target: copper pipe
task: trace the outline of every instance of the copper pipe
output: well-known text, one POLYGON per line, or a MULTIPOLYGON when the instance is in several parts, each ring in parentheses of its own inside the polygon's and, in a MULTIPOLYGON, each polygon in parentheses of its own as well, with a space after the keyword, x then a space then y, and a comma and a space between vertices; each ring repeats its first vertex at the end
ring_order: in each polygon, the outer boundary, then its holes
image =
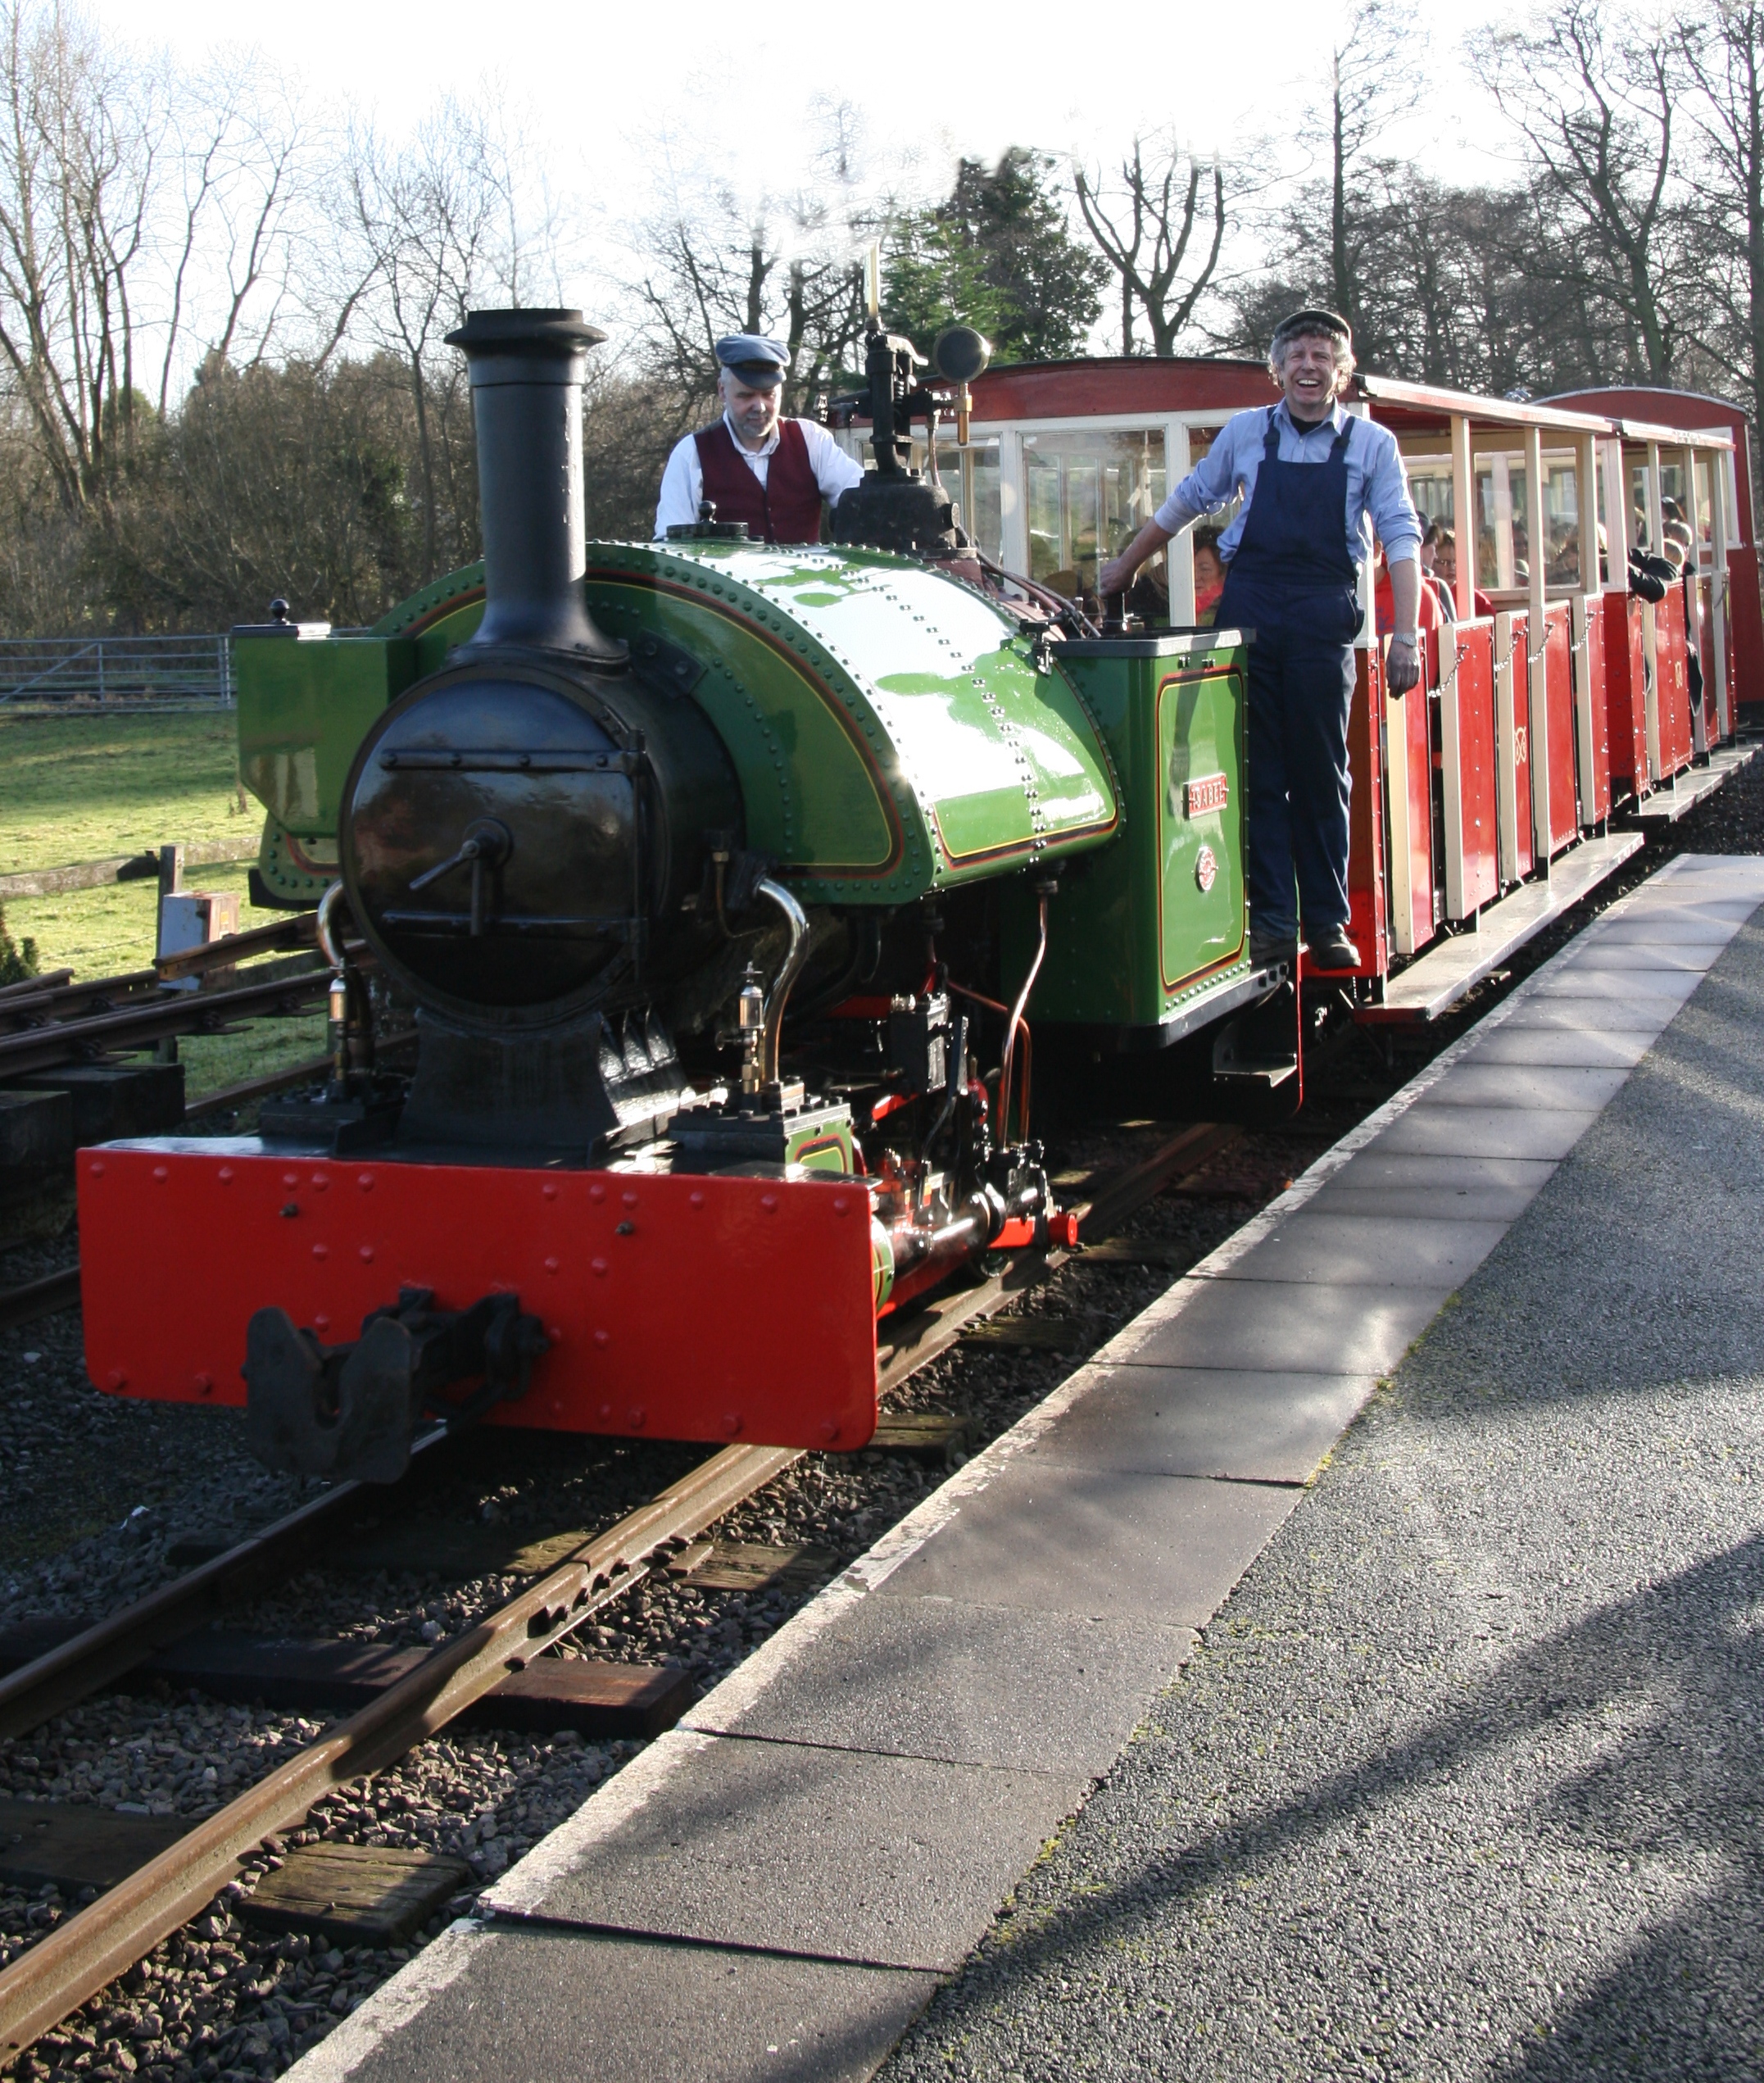
POLYGON ((755 884, 756 893, 767 898, 783 913, 790 930, 790 946, 766 1004, 762 1064, 763 1082, 769 1086, 778 1083, 782 1025, 789 992, 806 959, 809 943, 808 922, 800 905, 791 892, 769 877, 755 884))
MULTIPOLYGON (((1002 1141, 1009 1140, 1009 1104, 1017 1030, 1023 1019, 1024 1009, 1046 954, 1049 934, 1049 892, 1044 889, 1038 893, 1038 939, 1035 954, 1009 1015, 1000 1075, 999 1105, 999 1132, 1002 1141)), ((1027 1132, 1027 1118, 1023 1125, 1027 1132)))

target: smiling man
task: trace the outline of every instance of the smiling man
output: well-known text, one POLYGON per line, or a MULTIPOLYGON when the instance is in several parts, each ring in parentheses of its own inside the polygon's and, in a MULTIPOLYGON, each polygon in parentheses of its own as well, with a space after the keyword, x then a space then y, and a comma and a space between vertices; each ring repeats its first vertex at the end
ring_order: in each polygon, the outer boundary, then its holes
POLYGON ((1361 955, 1348 933, 1349 774, 1346 730, 1355 678, 1353 647, 1362 623, 1358 577, 1376 536, 1390 570, 1394 621, 1385 676, 1390 694, 1403 695, 1419 679, 1417 625, 1422 530, 1394 437, 1385 429, 1348 412, 1336 402, 1354 370, 1350 328, 1336 313, 1306 309, 1283 320, 1273 336, 1267 363, 1282 402, 1233 415, 1204 457, 1121 554, 1098 574, 1104 595, 1123 592, 1138 568, 1185 527, 1240 497, 1244 504, 1218 541, 1227 576, 1214 625, 1254 631, 1249 653, 1247 787, 1252 959, 1266 963, 1292 957, 1302 924, 1314 969, 1358 969, 1361 955))
POLYGON ((713 427, 682 438, 671 453, 661 482, 655 528, 655 539, 664 539, 670 526, 696 523, 703 499, 713 502, 719 522, 745 523, 753 539, 778 543, 814 542, 820 539, 823 501, 832 505, 864 476, 863 469, 815 422, 780 416, 782 388, 790 358, 782 343, 763 336, 736 334, 715 343, 722 416, 713 427))

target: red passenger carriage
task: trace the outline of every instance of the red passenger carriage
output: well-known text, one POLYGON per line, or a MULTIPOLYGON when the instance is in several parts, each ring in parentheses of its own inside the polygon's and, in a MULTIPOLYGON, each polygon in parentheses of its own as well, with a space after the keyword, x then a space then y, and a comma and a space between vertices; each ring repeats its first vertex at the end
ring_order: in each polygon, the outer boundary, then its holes
MULTIPOLYGON (((1388 426, 1399 439, 1422 518, 1455 529, 1455 621, 1429 634, 1422 684, 1398 703, 1383 700, 1368 571, 1359 689, 1352 721, 1351 931, 1363 953, 1361 1018, 1430 1018, 1634 850, 1637 834, 1607 828, 1677 814, 1728 762, 1741 706, 1764 701, 1764 646, 1744 414, 1723 402, 1680 393, 1624 389, 1532 402, 1482 397, 1362 373, 1344 402, 1388 426), (1674 504, 1694 534, 1696 573, 1655 606, 1629 595, 1623 546, 1660 545, 1674 504), (1691 658, 1701 664, 1702 699, 1693 711, 1691 658), (1429 974, 1399 974, 1427 951, 1429 974)), ((1094 592, 1097 562, 1123 545, 1236 411, 1272 402, 1266 369, 1247 361, 1119 359, 1017 366, 989 372, 973 384, 972 444, 941 452, 944 474, 959 482, 963 511, 983 550, 1061 592, 1094 592)), ((1177 628, 1195 619, 1193 537, 1172 542, 1159 580, 1177 628)))

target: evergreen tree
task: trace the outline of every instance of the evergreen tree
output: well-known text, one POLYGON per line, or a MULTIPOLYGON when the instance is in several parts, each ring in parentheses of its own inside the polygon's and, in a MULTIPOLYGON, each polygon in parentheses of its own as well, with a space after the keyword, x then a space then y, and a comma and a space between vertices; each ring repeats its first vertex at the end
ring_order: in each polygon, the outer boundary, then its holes
POLYGON ((15 944, 5 924, 3 910, 0 910, 0 986, 23 982, 37 974, 39 970, 38 951, 34 941, 27 936, 20 944, 15 944))
POLYGON ((885 252, 882 315, 890 329, 908 335, 923 348, 942 327, 959 322, 975 325, 992 341, 1000 362, 1057 359, 1080 354, 1100 311, 1110 272, 1105 261, 1072 235, 1050 157, 1014 146, 990 171, 978 160, 962 159, 949 200, 909 214, 897 223, 885 252))

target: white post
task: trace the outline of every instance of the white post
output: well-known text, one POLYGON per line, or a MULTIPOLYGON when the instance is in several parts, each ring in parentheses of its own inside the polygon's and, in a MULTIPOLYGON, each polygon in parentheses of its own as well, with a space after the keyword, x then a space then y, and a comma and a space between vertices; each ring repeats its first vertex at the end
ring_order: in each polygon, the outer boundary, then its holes
POLYGON ((1711 591, 1714 668, 1718 735, 1724 742, 1733 735, 1732 706, 1734 692, 1728 683, 1729 565, 1729 481, 1734 473, 1733 452, 1715 452, 1712 456, 1712 572, 1711 591))
POLYGON ((1598 593, 1603 583, 1598 545, 1598 505, 1595 449, 1594 438, 1589 434, 1580 437, 1576 446, 1576 465, 1579 530, 1581 546, 1579 584, 1581 593, 1598 593))
POLYGON ((1603 583, 1598 547, 1598 492, 1596 447, 1591 434, 1581 437, 1576 445, 1576 483, 1581 551, 1578 592, 1571 610, 1572 673, 1577 726, 1579 783, 1582 825, 1589 826, 1596 821, 1597 779, 1594 757, 1594 691, 1591 684, 1589 619, 1599 611, 1598 601, 1603 583))
MULTIPOLYGON (((1362 624, 1356 647, 1381 653, 1376 631, 1373 562, 1368 556, 1358 565, 1358 589, 1362 624)), ((1345 405, 1345 411, 1363 418, 1370 418, 1370 403, 1345 405)))
POLYGON ((1455 572, 1456 602, 1459 619, 1468 620, 1474 614, 1476 533, 1476 492, 1471 441, 1471 424, 1467 415, 1453 415, 1451 423, 1453 500, 1453 531, 1456 545, 1455 572))
POLYGON ((1006 427, 1000 432, 1001 561, 1008 570, 1027 574, 1030 563, 1023 438, 1018 430, 1006 427))
POLYGON ((1520 809, 1517 795, 1517 749, 1514 691, 1517 669, 1513 617, 1510 612, 1499 611, 1495 615, 1494 636, 1496 720, 1496 764, 1499 877, 1503 885, 1517 882, 1520 874, 1519 854, 1520 809))
POLYGON ((1527 635, 1530 765, 1534 865, 1547 874, 1551 855, 1549 724, 1547 684, 1546 551, 1541 433, 1535 424, 1525 429, 1529 587, 1527 635))
POLYGON ((1512 492, 1508 459, 1503 452, 1490 456, 1496 556, 1496 585, 1502 589, 1511 589, 1515 583, 1512 492))
MULTIPOLYGON (((1170 619, 1173 626, 1193 625, 1196 611, 1192 533, 1192 529, 1186 529, 1171 542, 1166 552, 1170 619)), ((1186 424, 1171 421, 1166 428, 1166 492, 1172 492, 1192 467, 1190 433, 1186 424)))
MULTIPOLYGON (((1697 660, 1700 675, 1702 622, 1700 578, 1701 556, 1701 532, 1696 450, 1687 445, 1681 453, 1687 490, 1683 507, 1692 536, 1687 564, 1692 583, 1685 588, 1687 658, 1697 660)), ((1706 706, 1702 700, 1692 704, 1693 750, 1696 756, 1706 756, 1708 751, 1706 706)))
POLYGON ((1603 583, 1607 592, 1627 592, 1627 552, 1633 538, 1621 440, 1611 439, 1601 444, 1608 546, 1608 574, 1603 583))

